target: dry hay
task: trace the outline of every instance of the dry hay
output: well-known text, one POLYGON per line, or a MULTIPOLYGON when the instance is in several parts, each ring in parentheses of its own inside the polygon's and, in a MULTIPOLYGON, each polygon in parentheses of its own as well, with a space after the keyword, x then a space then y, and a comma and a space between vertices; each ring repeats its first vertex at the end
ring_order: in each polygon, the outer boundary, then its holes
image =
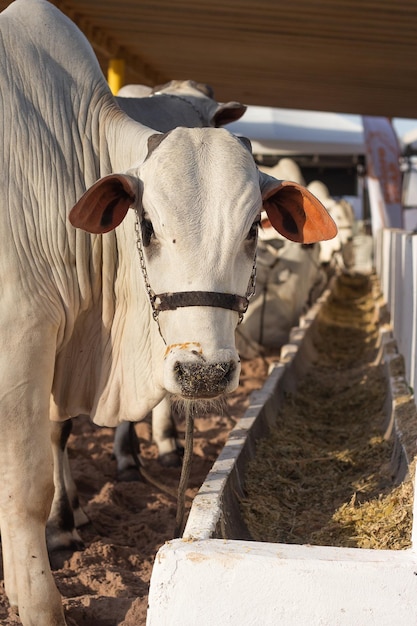
POLYGON ((244 519, 253 538, 258 541, 383 549, 404 549, 410 546, 411 539, 413 487, 409 478, 398 486, 394 485, 390 461, 394 443, 384 440, 382 433, 386 384, 382 367, 376 358, 378 349, 378 323, 375 302, 375 279, 360 275, 342 275, 337 280, 330 297, 322 308, 312 329, 314 346, 318 355, 317 361, 300 382, 296 392, 287 395, 280 409, 275 426, 268 437, 258 442, 256 455, 249 465, 245 486, 247 497, 241 503, 244 519))

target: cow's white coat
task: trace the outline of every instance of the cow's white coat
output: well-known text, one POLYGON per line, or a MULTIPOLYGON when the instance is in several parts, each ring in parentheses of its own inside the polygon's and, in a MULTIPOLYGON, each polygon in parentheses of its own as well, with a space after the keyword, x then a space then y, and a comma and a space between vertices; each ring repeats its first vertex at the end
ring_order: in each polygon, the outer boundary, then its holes
POLYGON ((272 227, 265 227, 260 231, 257 255, 257 289, 242 323, 237 329, 236 343, 240 355, 246 358, 253 358, 265 352, 265 349, 279 350, 288 340, 291 328, 299 323, 300 316, 305 313, 324 289, 327 281, 326 275, 320 264, 320 244, 305 246, 280 237, 272 227))
POLYGON ((337 200, 331 196, 328 188, 322 181, 314 180, 309 183, 308 188, 323 204, 329 212, 338 227, 338 232, 335 238, 320 243, 320 261, 323 263, 332 264, 348 268, 352 266, 354 262, 352 240, 354 232, 354 226, 355 218, 353 208, 346 200, 337 200))
MULTIPOLYGON (((243 115, 247 107, 237 102, 218 103, 214 98, 213 90, 207 85, 190 80, 173 80, 166 84, 153 88, 138 84, 126 85, 119 90, 116 100, 121 108, 133 119, 158 131, 165 132, 179 126, 190 127, 219 127, 238 119, 243 115)), ((165 464, 178 462, 177 446, 175 438, 175 428, 172 421, 169 401, 161 404, 152 414, 152 432, 161 460, 165 464)), ((129 431, 125 425, 120 425, 116 434, 114 450, 117 462, 118 472, 127 474, 136 466, 130 450, 129 431)))
POLYGON ((201 127, 208 126, 219 127, 240 119, 247 107, 237 102, 219 103, 214 99, 212 89, 207 85, 190 80, 173 80, 168 83, 152 89, 139 85, 127 85, 119 91, 116 100, 123 110, 134 119, 145 125, 162 132, 166 132, 178 126, 193 127, 201 127))
POLYGON ((60 598, 51 575, 45 541, 45 526, 52 500, 53 484, 49 420, 60 420, 86 412, 102 424, 115 425, 116 420, 138 420, 145 416, 168 393, 183 394, 183 381, 174 373, 190 362, 207 369, 229 364, 227 374, 215 388, 209 380, 207 394, 231 391, 238 383, 239 361, 233 338, 239 313, 224 309, 194 307, 160 313, 161 336, 154 322, 138 260, 133 205, 142 219, 151 220, 155 234, 145 252, 150 282, 156 293, 191 289, 245 294, 251 272, 256 241, 253 225, 264 205, 272 221, 292 237, 334 237, 335 229, 317 202, 303 192, 259 175, 249 150, 225 129, 174 129, 148 157, 148 142, 155 132, 131 120, 115 103, 88 42, 70 20, 45 0, 16 0, 0 16, 1 141, 2 177, 0 227, 3 236, 0 251, 0 325, 3 330, 0 366, 1 471, 0 516, 6 592, 12 605, 18 606, 23 626, 61 626, 65 624, 60 598), (67 218, 71 210, 72 224, 100 234, 93 235, 72 227, 67 218), (274 200, 277 192, 287 204, 274 200))

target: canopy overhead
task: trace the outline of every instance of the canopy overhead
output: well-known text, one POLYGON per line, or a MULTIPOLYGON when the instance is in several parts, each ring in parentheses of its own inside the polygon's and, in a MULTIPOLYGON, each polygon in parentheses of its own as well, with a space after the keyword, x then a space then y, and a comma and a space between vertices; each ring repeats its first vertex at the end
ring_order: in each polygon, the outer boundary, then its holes
MULTIPOLYGON (((417 3, 413 0, 390 1, 366 0, 230 0, 82 0, 53 0, 55 4, 77 23, 90 40, 106 73, 109 60, 119 58, 125 61, 127 83, 160 84, 172 79, 192 79, 212 85, 219 101, 237 100, 245 104, 395 117, 417 118, 417 3)), ((10 4, 10 0, 0 0, 0 10, 10 4)))
POLYGON ((253 106, 249 108, 242 119, 227 126, 233 133, 248 137, 252 143, 252 147, 254 155, 338 155, 355 156, 364 154, 364 139, 361 119, 352 119, 357 116, 310 111, 301 111, 286 109, 277 109, 253 106))

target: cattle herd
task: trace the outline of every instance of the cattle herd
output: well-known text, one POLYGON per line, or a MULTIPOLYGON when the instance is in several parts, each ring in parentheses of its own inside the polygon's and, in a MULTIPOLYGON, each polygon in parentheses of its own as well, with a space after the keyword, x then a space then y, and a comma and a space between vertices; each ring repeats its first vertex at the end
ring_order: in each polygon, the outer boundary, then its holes
POLYGON ((303 312, 323 290, 332 271, 354 265, 351 249, 354 219, 350 205, 332 199, 324 185, 316 180, 307 187, 295 174, 284 175, 256 166, 249 142, 220 127, 243 116, 246 106, 236 102, 218 104, 208 86, 190 81, 175 81, 159 87, 125 89, 115 98, 110 91, 90 45, 75 25, 47 0, 15 0, 0 16, 0 41, 2 164, 0 279, 2 287, 0 314, 3 332, 0 387, 1 419, 0 461, 3 481, 0 496, 0 520, 5 589, 24 626, 64 626, 66 622, 49 564, 48 550, 79 546, 76 524, 83 520, 70 472, 66 446, 72 418, 84 413, 100 425, 117 427, 115 449, 120 474, 133 468, 134 461, 126 443, 127 423, 141 421, 152 411, 153 434, 163 464, 181 463, 170 410, 172 396, 203 403, 233 391, 239 382, 240 356, 249 358, 269 349, 278 350, 303 312))

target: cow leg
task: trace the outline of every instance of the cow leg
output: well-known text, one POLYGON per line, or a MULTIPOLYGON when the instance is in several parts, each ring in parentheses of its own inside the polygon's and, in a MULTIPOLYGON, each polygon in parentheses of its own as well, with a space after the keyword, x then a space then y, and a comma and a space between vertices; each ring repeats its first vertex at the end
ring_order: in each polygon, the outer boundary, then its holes
POLYGON ((139 469, 135 460, 134 455, 139 458, 139 442, 134 427, 134 423, 130 422, 122 422, 116 427, 114 442, 113 453, 117 463, 117 477, 119 481, 125 481, 129 482, 142 480, 139 469))
POLYGON ((177 442, 178 433, 172 416, 170 396, 166 396, 152 411, 152 430, 153 438, 158 448, 160 464, 166 467, 177 467, 181 465, 181 461, 183 454, 183 447, 177 442))
POLYGON ((64 480, 66 489, 74 518, 75 527, 78 528, 91 522, 82 508, 79 501, 78 491, 72 476, 68 455, 68 449, 66 445, 63 457, 64 473, 64 480))
POLYGON ((50 514, 47 523, 47 544, 49 553, 60 550, 68 550, 73 551, 81 549, 85 546, 76 530, 78 514, 78 526, 89 520, 80 507, 76 487, 71 475, 66 445, 72 428, 72 421, 68 420, 64 422, 51 422, 51 438, 54 466, 54 496, 50 514))
POLYGON ((65 622, 59 593, 55 585, 50 568, 46 543, 45 529, 53 497, 53 460, 50 440, 49 405, 55 355, 55 334, 52 329, 43 333, 35 324, 31 329, 29 313, 24 325, 17 325, 19 332, 9 333, 0 356, 0 370, 2 374, 0 385, 1 410, 0 467, 2 486, 0 493, 0 523, 3 551, 5 589, 11 605, 17 607, 23 626, 64 626, 65 622))
MULTIPOLYGON (((171 403, 168 395, 152 410, 152 431, 153 439, 158 447, 159 461, 165 467, 177 467, 181 465, 181 460, 183 453, 183 448, 177 441, 177 432, 171 412, 171 403)), ((118 480, 125 481, 134 481, 141 480, 140 473, 135 460, 134 453, 138 458, 139 452, 139 442, 134 429, 134 425, 130 422, 122 422, 116 429, 113 452, 117 463, 117 472, 118 480)))

